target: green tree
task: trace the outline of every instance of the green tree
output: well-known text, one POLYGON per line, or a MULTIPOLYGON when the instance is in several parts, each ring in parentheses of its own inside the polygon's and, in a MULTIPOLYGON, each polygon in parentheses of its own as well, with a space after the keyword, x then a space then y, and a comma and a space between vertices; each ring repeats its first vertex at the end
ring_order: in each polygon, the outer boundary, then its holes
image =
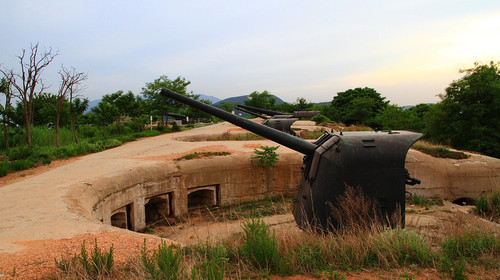
POLYGON ((416 114, 412 111, 408 110, 404 110, 402 107, 394 105, 388 105, 385 109, 376 116, 375 121, 379 124, 381 129, 388 130, 392 130, 411 129, 412 124, 415 122, 416 114))
POLYGON ((76 131, 76 126, 78 122, 78 121, 84 114, 88 107, 89 100, 87 99, 74 98, 70 104, 70 108, 72 124, 73 134, 74 140, 78 145, 78 137, 76 131))
POLYGON ((99 125, 106 126, 112 123, 117 120, 120 116, 120 111, 117 106, 109 102, 102 100, 97 106, 93 107, 91 111, 94 115, 95 120, 99 125))
POLYGON ((331 111, 327 116, 336 121, 340 121, 348 125, 360 123, 374 127, 378 126, 374 117, 380 112, 386 108, 389 102, 374 89, 366 87, 364 88, 360 88, 350 89, 346 91, 337 93, 337 96, 334 97, 331 103, 331 111))
POLYGON ((10 85, 10 84, 7 79, 3 78, 0 81, 0 93, 4 95, 5 99, 5 102, 3 106, 0 103, 0 112, 2 116, 2 122, 4 138, 4 142, 6 150, 9 150, 8 129, 10 115, 12 115, 12 105, 11 107, 12 91, 10 85))
POLYGON ((166 113, 171 112, 177 112, 185 106, 181 103, 165 97, 160 94, 161 88, 167 88, 180 94, 188 96, 192 96, 193 95, 187 92, 187 86, 192 82, 184 80, 185 78, 178 76, 175 80, 171 80, 166 76, 164 75, 150 83, 146 83, 146 86, 142 88, 142 93, 146 99, 150 101, 150 113, 159 114, 161 117, 161 125, 163 125, 163 117, 166 113))
POLYGON ((255 91, 253 92, 249 95, 249 100, 245 100, 245 105, 271 110, 275 109, 275 104, 276 100, 274 96, 270 94, 271 93, 266 90, 262 92, 255 91))
POLYGON ((52 49, 39 54, 39 44, 31 45, 27 56, 24 48, 22 54, 18 57, 20 65, 21 71, 16 73, 14 70, 6 70, 0 69, 3 74, 15 91, 14 96, 18 98, 22 103, 25 131, 26 142, 29 148, 31 148, 31 125, 34 119, 33 114, 33 108, 32 103, 35 97, 42 93, 46 89, 42 82, 41 75, 43 71, 53 60, 58 54, 57 52, 53 54, 52 49))
POLYGON ((431 139, 447 143, 458 149, 471 150, 480 152, 495 157, 500 158, 500 117, 500 72, 498 63, 490 62, 489 64, 483 65, 475 63, 473 68, 462 70, 460 72, 465 74, 462 78, 453 82, 445 89, 445 94, 440 96, 442 100, 430 110, 428 117, 427 131, 431 139))
POLYGON ((235 108, 235 104, 230 102, 225 102, 221 101, 218 106, 220 108, 228 112, 232 112, 234 109, 235 108))

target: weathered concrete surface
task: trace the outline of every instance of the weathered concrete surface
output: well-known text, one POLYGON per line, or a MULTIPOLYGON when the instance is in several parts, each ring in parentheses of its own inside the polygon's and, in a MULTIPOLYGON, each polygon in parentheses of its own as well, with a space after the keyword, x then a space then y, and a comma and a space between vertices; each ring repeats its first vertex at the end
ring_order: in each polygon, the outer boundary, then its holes
POLYGON ((435 158, 415 150, 410 150, 407 155, 406 160, 406 167, 412 176, 422 181, 421 185, 407 186, 407 191, 419 195, 431 198, 438 198, 452 201, 463 198, 477 199, 482 195, 489 194, 500 189, 500 160, 495 158, 471 153, 467 153, 470 157, 466 159, 451 159, 435 158))

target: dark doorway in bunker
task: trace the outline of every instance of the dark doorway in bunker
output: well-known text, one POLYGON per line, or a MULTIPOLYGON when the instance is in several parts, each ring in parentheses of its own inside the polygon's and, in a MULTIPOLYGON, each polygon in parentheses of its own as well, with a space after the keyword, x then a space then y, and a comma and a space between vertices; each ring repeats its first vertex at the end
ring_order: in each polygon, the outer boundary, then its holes
POLYGON ((126 229, 127 228, 127 224, 126 213, 124 212, 120 212, 113 214, 111 217, 111 225, 117 227, 126 229))
POLYGON ((132 213, 133 204, 128 204, 124 206, 113 211, 111 217, 111 225, 117 227, 125 229, 133 230, 133 211, 132 213))
POLYGON ((457 199, 453 201, 453 203, 459 205, 463 206, 468 205, 475 205, 475 200, 472 198, 467 197, 463 197, 458 199, 457 199))
POLYGON ((196 209, 209 207, 218 205, 219 202, 218 185, 207 186, 199 187, 188 189, 188 210, 192 210, 196 209))
POLYGON ((173 193, 166 193, 151 197, 146 200, 147 201, 145 205, 146 223, 147 225, 155 222, 161 220, 167 220, 165 219, 174 215, 173 206, 173 193))

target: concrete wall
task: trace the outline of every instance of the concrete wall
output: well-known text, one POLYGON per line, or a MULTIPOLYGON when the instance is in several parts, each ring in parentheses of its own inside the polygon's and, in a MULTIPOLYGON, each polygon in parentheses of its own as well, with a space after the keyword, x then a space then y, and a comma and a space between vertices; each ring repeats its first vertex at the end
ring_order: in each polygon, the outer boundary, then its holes
MULTIPOLYGON (((171 216, 180 216, 186 214, 188 210, 188 195, 209 195, 214 197, 203 198, 199 201, 206 201, 210 204, 211 199, 215 200, 215 204, 222 206, 284 194, 294 194, 299 183, 301 175, 302 155, 298 154, 286 154, 280 155, 280 160, 276 166, 263 168, 255 165, 248 154, 238 154, 227 156, 172 162, 146 167, 140 167, 136 170, 112 175, 106 178, 99 178, 93 183, 91 189, 83 200, 86 205, 93 204, 91 216, 107 224, 112 224, 112 218, 129 217, 126 225, 130 230, 141 231, 146 227, 146 215, 145 206, 151 197, 159 196, 167 194, 171 197, 171 216)), ((121 221, 114 219, 113 223, 124 225, 121 221)))
MULTIPOLYGON (((213 199, 217 205, 222 206, 279 195, 283 193, 295 194, 301 175, 302 155, 297 153, 286 153, 281 155, 277 166, 270 168, 257 167, 252 161, 249 154, 239 154, 194 160, 144 163, 134 169, 118 171, 104 178, 98 178, 75 189, 71 196, 79 202, 81 208, 75 210, 87 217, 99 220, 106 224, 116 224, 123 224, 120 218, 127 217, 126 225, 130 230, 140 231, 146 227, 146 217, 145 204, 153 197, 158 196, 170 198, 167 214, 171 216, 181 216, 188 212, 188 196, 197 190, 203 192, 193 194, 206 204, 213 204, 213 199)), ((475 199, 484 194, 490 193, 500 188, 500 160, 484 156, 471 154, 470 158, 463 160, 442 159, 434 158, 417 151, 410 150, 406 158, 406 167, 412 176, 422 181, 421 185, 407 186, 407 191, 413 194, 453 201, 465 197, 475 199)))

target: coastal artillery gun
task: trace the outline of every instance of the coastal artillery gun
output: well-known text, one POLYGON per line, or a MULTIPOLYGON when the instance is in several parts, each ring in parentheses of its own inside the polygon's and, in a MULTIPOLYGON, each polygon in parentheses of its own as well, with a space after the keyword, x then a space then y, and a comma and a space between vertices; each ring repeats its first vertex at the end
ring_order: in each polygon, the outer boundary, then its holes
POLYGON ((319 112, 321 111, 294 111, 293 115, 281 112, 270 110, 260 108, 251 106, 238 104, 237 107, 238 109, 241 108, 260 113, 265 114, 272 116, 281 116, 285 117, 296 118, 313 117, 321 113, 319 112))
POLYGON ((359 187, 366 196, 376 200, 380 214, 386 217, 399 216, 397 221, 386 220, 390 226, 404 226, 405 202, 405 184, 418 184, 418 180, 411 178, 404 166, 406 154, 411 145, 420 138, 423 134, 406 131, 346 132, 337 134, 327 132, 311 143, 277 130, 234 115, 225 111, 189 98, 167 89, 161 89, 161 95, 176 100, 210 114, 276 142, 305 155, 302 176, 294 204, 293 215, 299 227, 304 229, 311 228, 321 232, 334 231, 339 228, 340 223, 332 211, 339 203, 339 199, 344 193, 348 186, 359 187))
POLYGON ((296 137, 296 133, 290 128, 293 123, 301 118, 308 117, 312 117, 321 113, 318 111, 294 111, 293 115, 288 114, 276 111, 264 109, 256 107, 245 105, 238 104, 236 108, 237 109, 244 112, 264 119, 262 124, 290 134, 296 137), (272 117, 267 117, 259 114, 266 114, 272 117))
MULTIPOLYGON (((294 118, 290 115, 286 115, 282 114, 280 115, 276 114, 271 117, 267 117, 259 114, 245 107, 255 108, 248 106, 244 107, 243 105, 237 105, 236 109, 241 111, 263 119, 265 120, 260 124, 282 131, 291 135, 296 136, 296 134, 291 128, 292 124, 300 118, 294 118)), ((254 109, 260 109, 259 107, 254 109)))

